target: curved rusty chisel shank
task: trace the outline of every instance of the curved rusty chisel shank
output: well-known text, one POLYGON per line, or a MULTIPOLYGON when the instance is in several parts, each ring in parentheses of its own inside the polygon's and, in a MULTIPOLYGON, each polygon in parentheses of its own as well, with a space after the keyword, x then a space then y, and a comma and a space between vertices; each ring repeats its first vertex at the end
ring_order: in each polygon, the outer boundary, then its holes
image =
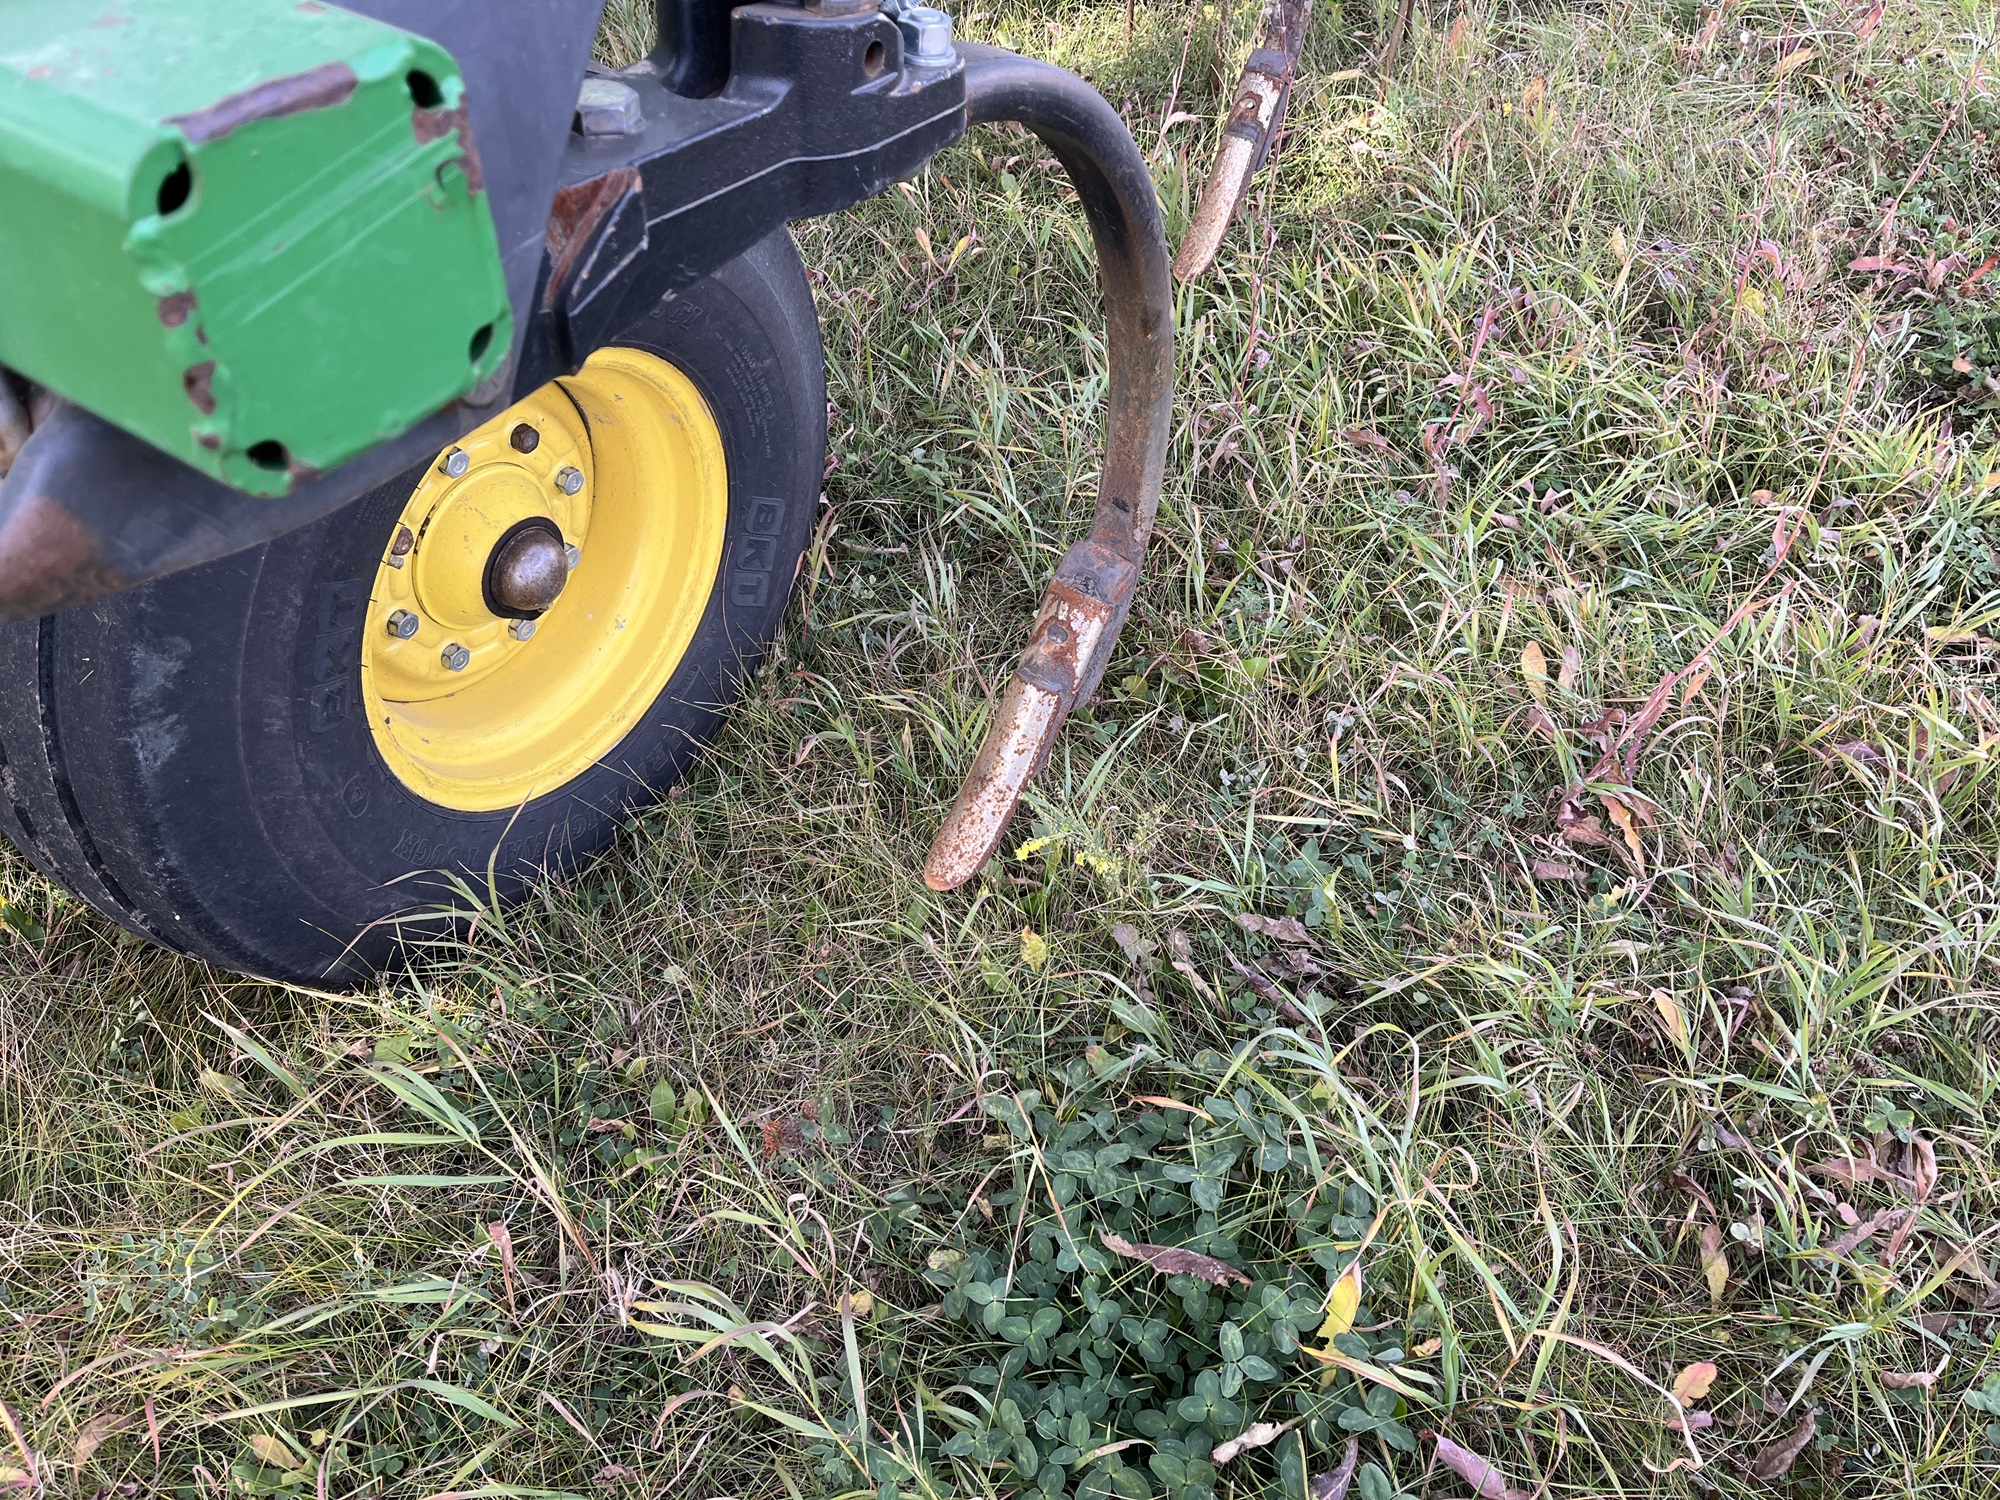
POLYGON ((1270 0, 1260 45, 1249 56, 1232 101, 1216 160, 1201 194, 1193 220, 1172 266, 1175 278, 1184 282, 1201 274, 1213 260, 1280 125, 1309 25, 1312 0, 1270 0))
POLYGON ((958 49, 965 60, 969 124, 1016 121, 1039 136, 1066 170, 1084 208, 1097 254, 1108 327, 1109 386, 1105 454, 1096 515, 1090 534, 1066 552, 1041 602, 1026 649, 1004 690, 970 773, 930 851, 923 875, 931 889, 951 889, 974 877, 994 852, 1028 780, 1042 768, 1066 715, 1096 689, 1131 606, 1161 492, 1173 397, 1173 295, 1161 212, 1147 164, 1116 112, 1087 84, 1064 70, 991 48, 967 45, 958 49))

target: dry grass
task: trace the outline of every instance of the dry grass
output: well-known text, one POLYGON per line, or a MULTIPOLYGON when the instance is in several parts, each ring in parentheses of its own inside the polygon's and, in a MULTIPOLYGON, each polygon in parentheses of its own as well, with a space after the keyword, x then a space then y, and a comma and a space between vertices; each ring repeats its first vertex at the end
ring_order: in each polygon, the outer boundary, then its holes
MULTIPOLYGON (((795 1413, 838 1409, 848 1388, 838 1297, 864 1283, 877 1301, 857 1335, 874 1413, 925 1411, 956 1357, 914 1273, 927 1251, 983 1229, 967 1194, 1010 1160, 974 1100, 1130 1033, 1114 1004, 1145 980, 1185 1053, 1308 1025, 1350 1099, 1311 1127, 1391 1204, 1368 1265, 1379 1304, 1443 1306, 1426 1370, 1449 1398, 1426 1419, 1550 1494, 1987 1495, 2000 1455, 1964 1395, 1994 1372, 2000 976, 2000 459, 1991 411, 1964 396, 2000 355, 1982 264, 1996 248, 1990 7, 1894 2, 1869 37, 1861 10, 1752 0, 1721 15, 1646 0, 1601 11, 1482 6, 1419 18, 1391 77, 1369 72, 1370 17, 1323 13, 1286 148, 1209 278, 1182 294, 1182 409, 1149 580, 1098 704, 1074 724, 1017 833, 1047 841, 955 896, 926 893, 916 870, 1040 581, 1090 509, 1101 362, 1084 234, 1028 142, 987 133, 859 212, 799 228, 826 325, 836 464, 792 634, 705 765, 595 869, 361 998, 274 991, 137 948, 10 862, 0 885, 19 928, 0 949, 0 1318, 7 1326, 0 1460, 55 1494, 128 1483, 185 1493, 806 1495, 833 1487, 790 1428, 714 1393, 737 1383, 795 1413), (633 1327, 670 1279, 714 1287, 732 1316, 798 1323, 779 1367, 736 1345, 705 1355, 633 1327), (1629 1371, 1593 1343, 1662 1381, 1697 1359, 1720 1366, 1698 1472, 1629 1371), (1817 1438, 1779 1482, 1750 1477, 1750 1460, 1812 1410, 1817 1438), (1238 926, 1241 912, 1307 922, 1300 963, 1238 926), (1874 1181, 1812 1170, 1882 1141, 1874 1181), (1699 1262, 1710 1224, 1727 1250, 1715 1292, 1699 1262), (1154 943, 1135 971, 1113 926, 1154 943)), ((1128 115, 1178 229, 1211 137, 1218 13, 1141 6, 1129 48, 1120 6, 1041 5, 972 15, 962 29, 1083 68, 1128 115)), ((1403 1458, 1402 1485, 1466 1493, 1403 1458)), ((1278 1481, 1249 1460, 1227 1476, 1246 1493, 1278 1481)))

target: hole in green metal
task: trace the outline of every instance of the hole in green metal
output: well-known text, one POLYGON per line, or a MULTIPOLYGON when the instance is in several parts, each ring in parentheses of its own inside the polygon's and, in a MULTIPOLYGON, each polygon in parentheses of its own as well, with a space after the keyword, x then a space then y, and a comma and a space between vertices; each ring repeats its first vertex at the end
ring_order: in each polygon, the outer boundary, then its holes
POLYGON ((406 75, 406 84, 415 105, 421 109, 435 109, 443 104, 443 92, 436 78, 423 70, 413 70, 406 75))
POLYGON ((284 444, 275 440, 265 440, 252 445, 245 452, 252 463, 264 470, 283 473, 289 466, 289 454, 284 444))
POLYGON ((476 331, 472 337, 469 347, 469 359, 472 364, 477 365, 484 357, 491 343, 494 331, 494 324, 488 323, 476 331))
POLYGON ((179 163, 163 178, 157 191, 156 202, 157 211, 163 217, 171 215, 187 204, 193 193, 193 177, 190 163, 184 160, 179 163))

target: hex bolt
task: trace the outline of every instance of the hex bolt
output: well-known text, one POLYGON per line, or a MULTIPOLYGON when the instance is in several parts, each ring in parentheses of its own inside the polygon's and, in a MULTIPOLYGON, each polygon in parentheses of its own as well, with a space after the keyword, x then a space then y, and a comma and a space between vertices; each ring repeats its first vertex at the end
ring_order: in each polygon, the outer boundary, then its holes
POLYGON ((567 496, 576 496, 584 485, 584 477, 580 470, 572 466, 564 466, 555 477, 556 486, 567 496))
POLYGON ((947 13, 933 6, 905 6, 900 8, 896 20, 904 38, 906 62, 917 67, 951 67, 958 58, 952 44, 953 22, 947 13))
POLYGON ((469 665, 471 653, 467 648, 455 641, 446 645, 441 652, 441 661, 447 670, 454 672, 462 672, 469 665))
POLYGON ((566 560, 568 569, 573 572, 580 564, 582 553, 580 547, 574 544, 570 544, 565 547, 566 560))
POLYGON ((524 642, 532 638, 536 631, 536 621, 523 619, 510 622, 508 629, 508 633, 514 640, 524 642))
POLYGON ((522 423, 515 426, 510 434, 510 445, 518 452, 525 454, 534 452, 540 444, 540 431, 530 423, 522 423))
POLYGON ((453 448, 442 456, 439 465, 440 470, 449 477, 454 478, 463 477, 467 472, 471 463, 469 456, 462 448, 453 448))
POLYGON ((407 610, 399 608, 391 612, 385 621, 387 632, 391 637, 402 640, 407 640, 413 637, 418 631, 420 624, 418 616, 407 610))

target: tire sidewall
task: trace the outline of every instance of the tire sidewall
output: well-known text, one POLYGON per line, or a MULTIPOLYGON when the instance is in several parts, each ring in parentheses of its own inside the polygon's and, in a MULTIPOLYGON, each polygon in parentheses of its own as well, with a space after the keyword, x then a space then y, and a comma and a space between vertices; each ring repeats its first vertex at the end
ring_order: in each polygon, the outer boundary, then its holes
POLYGON ((205 941, 206 919, 180 929, 195 950, 281 977, 353 977, 386 961, 409 912, 453 906, 460 881, 479 899, 511 900, 538 869, 565 873, 612 841, 632 804, 650 801, 684 775, 782 621, 816 509, 824 452, 824 381, 809 288, 783 231, 709 279, 659 304, 618 342, 668 359, 699 388, 722 435, 729 504, 716 580, 684 657, 642 720, 599 762, 564 786, 512 809, 472 813, 435 805, 403 785, 378 752, 363 707, 359 662, 373 580, 421 466, 331 516, 241 556, 152 585, 123 613, 133 624, 172 619, 177 638, 239 643, 233 672, 181 672, 176 774, 146 797, 180 899, 217 909, 220 929, 205 941))

